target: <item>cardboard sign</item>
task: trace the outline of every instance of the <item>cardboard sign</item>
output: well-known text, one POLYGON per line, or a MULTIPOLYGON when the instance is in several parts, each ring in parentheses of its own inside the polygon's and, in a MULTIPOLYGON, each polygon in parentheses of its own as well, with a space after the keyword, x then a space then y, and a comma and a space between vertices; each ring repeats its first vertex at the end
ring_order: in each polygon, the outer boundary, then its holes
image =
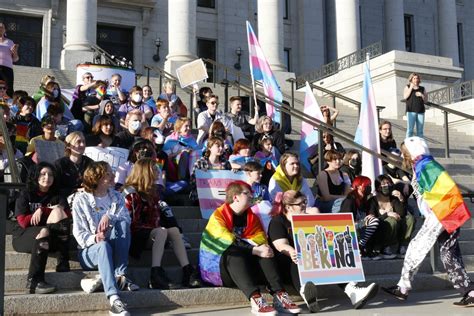
POLYGON ((53 164, 58 159, 64 157, 65 153, 65 144, 62 142, 48 141, 37 139, 35 141, 35 151, 37 156, 38 162, 48 162, 53 164))
POLYGON ((202 59, 198 59, 183 65, 176 69, 176 73, 182 89, 186 87, 207 79, 208 77, 207 71, 204 63, 202 59))
POLYGON ((203 219, 209 219, 214 210, 225 202, 225 191, 229 183, 238 180, 246 181, 244 172, 235 172, 228 170, 210 170, 206 171, 200 170, 196 170, 195 174, 196 178, 196 184, 200 207, 201 213, 203 219))
POLYGON ((339 214, 292 215, 292 226, 294 237, 295 248, 298 254, 298 268, 301 285, 311 280, 315 285, 346 283, 352 281, 357 282, 365 280, 352 213, 337 213, 339 214))
POLYGON ((126 162, 129 154, 129 150, 123 148, 115 147, 110 147, 104 148, 95 146, 97 147, 86 147, 84 154, 90 158, 95 161, 106 161, 111 167, 114 173, 118 167, 118 166, 126 162))

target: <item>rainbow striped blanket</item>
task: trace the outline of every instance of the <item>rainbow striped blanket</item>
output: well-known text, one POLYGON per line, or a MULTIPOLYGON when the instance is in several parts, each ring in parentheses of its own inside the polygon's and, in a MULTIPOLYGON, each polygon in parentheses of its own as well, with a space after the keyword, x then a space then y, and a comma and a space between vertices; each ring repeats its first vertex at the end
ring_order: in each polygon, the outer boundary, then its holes
POLYGON ((416 180, 418 184, 418 190, 421 196, 422 201, 435 215, 448 233, 451 233, 464 224, 471 216, 469 211, 456 184, 448 174, 444 168, 429 155, 424 155, 415 162, 414 169, 416 176, 416 180))
MULTIPOLYGON (((233 212, 228 203, 225 203, 216 209, 211 216, 203 233, 200 245, 199 262, 202 280, 211 284, 218 286, 223 286, 220 270, 220 262, 222 255, 227 248, 235 241, 236 237, 233 233, 233 212)), ((266 236, 259 219, 249 208, 247 211, 247 226, 240 237, 249 241, 250 243, 259 245, 267 243, 266 236)))

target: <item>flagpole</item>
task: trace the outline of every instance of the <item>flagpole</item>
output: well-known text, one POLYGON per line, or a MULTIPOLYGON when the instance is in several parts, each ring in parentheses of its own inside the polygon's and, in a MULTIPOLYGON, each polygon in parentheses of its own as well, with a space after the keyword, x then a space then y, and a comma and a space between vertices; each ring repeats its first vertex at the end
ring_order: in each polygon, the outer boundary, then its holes
MULTIPOLYGON (((257 105, 257 100, 256 95, 255 82, 253 73, 252 68, 252 60, 250 52, 251 50, 249 38, 249 23, 250 22, 246 21, 247 27, 247 33, 248 45, 248 49, 249 55, 248 53, 249 58, 249 62, 251 78, 252 82, 252 87, 254 99, 254 109, 257 105)), ((251 113, 251 106, 249 109, 251 113)), ((256 114, 254 113, 253 113, 254 115, 256 114)))

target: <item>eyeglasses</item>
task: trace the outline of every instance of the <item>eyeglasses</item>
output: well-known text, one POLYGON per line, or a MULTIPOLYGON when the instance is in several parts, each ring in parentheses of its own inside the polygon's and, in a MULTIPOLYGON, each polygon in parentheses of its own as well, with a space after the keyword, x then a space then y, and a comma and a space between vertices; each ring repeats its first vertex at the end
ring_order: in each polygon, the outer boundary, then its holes
POLYGON ((289 205, 296 206, 306 206, 308 202, 306 201, 308 200, 304 200, 298 203, 289 204, 289 205))
POLYGON ((4 86, 0 86, 0 90, 6 90, 8 89, 4 86))
POLYGON ((83 79, 90 79, 94 78, 90 76, 87 76, 83 77, 83 79))
POLYGON ((214 104, 219 105, 219 103, 214 101, 213 101, 211 102, 210 103, 210 104, 214 104))
POLYGON ((252 193, 249 191, 244 191, 240 193, 248 196, 252 193))

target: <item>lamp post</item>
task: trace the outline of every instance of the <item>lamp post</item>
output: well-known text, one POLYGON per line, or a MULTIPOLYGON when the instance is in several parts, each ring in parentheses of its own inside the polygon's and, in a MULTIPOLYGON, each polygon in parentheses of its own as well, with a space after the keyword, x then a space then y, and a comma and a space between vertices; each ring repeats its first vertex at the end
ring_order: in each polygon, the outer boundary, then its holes
POLYGON ((242 51, 241 47, 238 47, 235 51, 236 54, 238 59, 237 61, 238 62, 234 64, 234 68, 237 70, 240 70, 241 69, 241 65, 240 63, 241 59, 242 51))
POLYGON ((159 53, 160 47, 162 43, 162 40, 158 37, 157 39, 156 37, 155 43, 156 49, 156 53, 152 58, 155 62, 159 62, 160 61, 160 57, 159 53))

